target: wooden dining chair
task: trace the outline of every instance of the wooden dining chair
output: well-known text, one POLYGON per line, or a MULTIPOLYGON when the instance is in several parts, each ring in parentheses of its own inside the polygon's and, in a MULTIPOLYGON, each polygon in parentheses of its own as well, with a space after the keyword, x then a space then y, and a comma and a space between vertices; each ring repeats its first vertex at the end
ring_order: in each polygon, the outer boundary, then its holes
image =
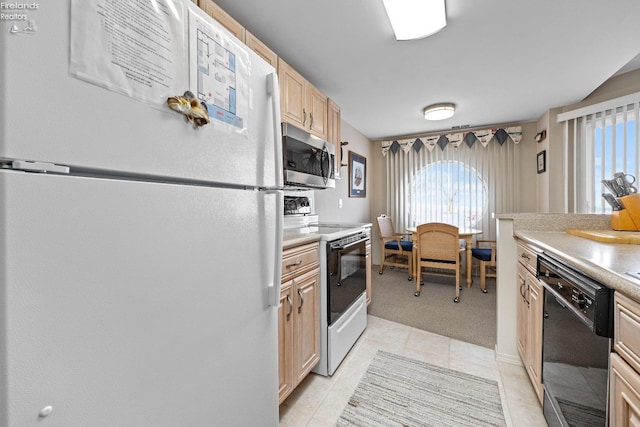
POLYGON ((479 261, 480 273, 480 286, 483 293, 487 293, 486 286, 486 277, 496 277, 496 240, 476 240, 476 248, 472 248, 472 257, 479 261))
POLYGON ((408 280, 412 281, 412 271, 413 245, 411 241, 404 238, 412 235, 409 233, 397 233, 394 228, 392 218, 382 213, 377 219, 380 236, 381 248, 381 260, 379 274, 383 275, 383 270, 385 266, 394 266, 408 269, 408 280))
POLYGON ((423 273, 423 268, 430 269, 430 274, 439 275, 445 275, 450 276, 455 275, 455 296, 453 301, 458 303, 460 298, 461 260, 461 252, 459 240, 459 232, 458 227, 452 225, 441 223, 427 223, 417 227, 416 237, 418 249, 418 275, 420 279, 416 283, 416 288, 415 297, 419 296, 423 273), (439 273, 443 270, 452 272, 448 274, 439 273))

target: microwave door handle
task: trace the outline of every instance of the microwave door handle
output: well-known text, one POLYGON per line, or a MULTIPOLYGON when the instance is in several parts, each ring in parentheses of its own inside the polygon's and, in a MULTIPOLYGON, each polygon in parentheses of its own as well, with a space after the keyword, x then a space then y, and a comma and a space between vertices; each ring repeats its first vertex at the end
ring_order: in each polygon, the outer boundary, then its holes
POLYGON ((322 178, 323 178, 324 184, 327 184, 330 174, 330 170, 326 171, 325 170, 324 165, 324 161, 325 155, 328 160, 329 167, 330 169, 330 157, 326 142, 323 145, 321 160, 320 162, 322 178))

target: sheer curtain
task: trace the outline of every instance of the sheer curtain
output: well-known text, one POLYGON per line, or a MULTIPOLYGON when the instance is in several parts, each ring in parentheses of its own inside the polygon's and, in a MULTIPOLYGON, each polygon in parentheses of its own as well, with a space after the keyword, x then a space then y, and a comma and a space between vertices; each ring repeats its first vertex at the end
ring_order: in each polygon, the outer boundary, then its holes
POLYGON ((517 144, 507 137, 500 142, 494 137, 485 145, 478 142, 470 144, 436 144, 429 147, 418 144, 419 149, 412 148, 386 152, 387 199, 386 204, 387 214, 391 215, 398 231, 427 222, 444 222, 463 228, 474 228, 482 230, 482 239, 496 239, 496 223, 494 214, 517 211, 518 167, 517 144))

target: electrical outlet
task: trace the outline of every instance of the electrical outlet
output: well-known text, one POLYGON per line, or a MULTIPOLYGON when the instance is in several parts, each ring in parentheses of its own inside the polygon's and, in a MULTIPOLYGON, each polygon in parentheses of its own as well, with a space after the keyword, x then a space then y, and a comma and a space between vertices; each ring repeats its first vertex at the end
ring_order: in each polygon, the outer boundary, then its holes
POLYGON ((338 208, 341 209, 343 204, 342 198, 341 197, 338 201, 338 208))

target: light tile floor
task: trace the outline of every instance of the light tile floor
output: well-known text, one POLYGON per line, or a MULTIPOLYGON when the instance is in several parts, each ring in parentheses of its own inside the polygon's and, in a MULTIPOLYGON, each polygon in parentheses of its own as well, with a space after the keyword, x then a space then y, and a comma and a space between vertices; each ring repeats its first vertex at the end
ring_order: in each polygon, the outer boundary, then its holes
POLYGON ((494 351, 483 347, 452 339, 372 316, 368 316, 368 327, 333 376, 325 377, 311 373, 287 399, 280 407, 280 427, 333 427, 376 352, 380 350, 392 352, 436 365, 495 380, 498 381, 506 423, 510 427, 547 426, 539 404, 523 367, 496 361, 494 351))

